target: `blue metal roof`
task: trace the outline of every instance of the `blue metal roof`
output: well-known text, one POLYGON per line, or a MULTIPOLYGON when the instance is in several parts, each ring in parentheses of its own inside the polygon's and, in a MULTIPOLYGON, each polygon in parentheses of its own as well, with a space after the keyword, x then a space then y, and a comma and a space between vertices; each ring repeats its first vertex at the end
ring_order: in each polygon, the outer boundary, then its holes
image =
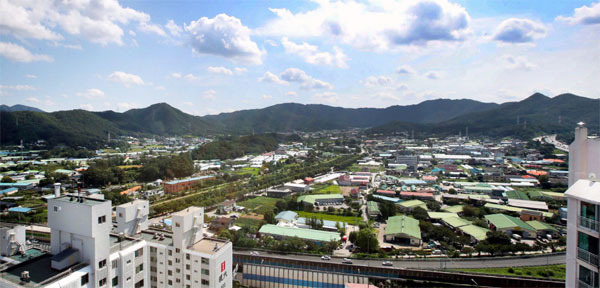
POLYGON ((26 213, 30 212, 32 209, 33 208, 17 207, 13 207, 8 209, 9 212, 26 213))
POLYGON ((296 212, 290 211, 283 211, 279 213, 275 216, 276 221, 277 220, 282 219, 287 221, 290 222, 295 219, 298 215, 296 212))
POLYGON ((393 203, 398 203, 402 202, 402 200, 398 198, 394 198, 380 195, 371 195, 375 198, 383 200, 392 202, 393 203))
POLYGON ((0 190, 0 195, 4 194, 18 191, 18 189, 16 188, 6 188, 8 189, 0 190))

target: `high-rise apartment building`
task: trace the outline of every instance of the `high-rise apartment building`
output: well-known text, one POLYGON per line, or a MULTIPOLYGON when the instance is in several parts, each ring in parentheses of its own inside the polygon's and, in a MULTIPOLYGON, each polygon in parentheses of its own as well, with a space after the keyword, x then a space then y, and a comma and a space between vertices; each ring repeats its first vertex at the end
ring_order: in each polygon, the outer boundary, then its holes
POLYGON ((600 173, 600 137, 589 137, 587 129, 581 122, 575 130, 575 139, 569 147, 569 188, 566 194, 568 201, 568 206, 566 276, 566 287, 599 287, 600 247, 600 183, 598 177, 600 173))

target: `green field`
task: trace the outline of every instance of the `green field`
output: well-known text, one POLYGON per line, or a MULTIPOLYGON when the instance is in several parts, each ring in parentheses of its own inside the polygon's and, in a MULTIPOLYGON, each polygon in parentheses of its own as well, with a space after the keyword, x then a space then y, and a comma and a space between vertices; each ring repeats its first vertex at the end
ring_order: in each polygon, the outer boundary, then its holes
POLYGON ((275 208, 275 202, 282 200, 277 198, 264 197, 260 196, 255 198, 243 201, 244 202, 238 202, 236 205, 246 207, 250 212, 254 212, 259 214, 263 214, 267 211, 273 211, 275 208))
POLYGON ((259 172, 260 168, 252 167, 243 167, 243 168, 233 171, 234 174, 239 175, 250 174, 254 176, 257 176, 259 172))
POLYGON ((257 230, 261 222, 261 220, 254 219, 248 218, 240 218, 236 220, 235 225, 252 229, 256 229, 257 230))
POLYGON ((352 166, 348 168, 349 171, 354 172, 358 172, 362 171, 363 168, 369 168, 369 170, 371 173, 375 173, 380 172, 385 170, 386 169, 382 166, 375 167, 371 166, 362 166, 357 164, 353 164, 352 166))
POLYGON ((303 217, 308 218, 314 217, 318 219, 328 220, 332 221, 341 222, 345 222, 349 224, 354 225, 362 220, 360 217, 352 216, 333 215, 321 213, 317 213, 301 211, 294 211, 294 212, 298 213, 299 217, 303 217))
POLYGON ((313 194, 340 194, 342 193, 339 186, 337 185, 332 185, 324 186, 326 185, 322 185, 317 187, 316 188, 313 192, 313 194))
POLYGON ((560 279, 563 280, 565 279, 565 264, 561 264, 557 265, 539 266, 517 267, 489 268, 481 268, 459 269, 454 270, 458 271, 479 273, 492 274, 515 276, 524 276, 544 278, 560 279))

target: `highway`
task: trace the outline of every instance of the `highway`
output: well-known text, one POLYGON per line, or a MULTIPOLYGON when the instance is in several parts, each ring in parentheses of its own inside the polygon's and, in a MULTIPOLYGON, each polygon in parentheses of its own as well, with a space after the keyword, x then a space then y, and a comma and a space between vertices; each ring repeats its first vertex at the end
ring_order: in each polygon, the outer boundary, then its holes
MULTIPOLYGON (((394 268, 431 269, 448 269, 471 268, 489 268, 500 267, 533 266, 545 265, 566 264, 566 258, 565 254, 555 254, 546 256, 533 256, 525 258, 518 257, 506 258, 496 257, 498 258, 471 258, 467 260, 463 259, 459 260, 448 258, 442 258, 423 260, 403 260, 397 259, 366 260, 352 259, 352 266, 382 266, 382 261, 391 261, 394 268)), ((332 260, 321 260, 320 256, 288 254, 290 255, 259 251, 259 256, 278 258, 282 259, 297 260, 320 262, 342 263, 343 258, 332 257, 332 260)), ((251 255, 251 251, 239 250, 235 250, 233 254, 247 255, 251 255)))

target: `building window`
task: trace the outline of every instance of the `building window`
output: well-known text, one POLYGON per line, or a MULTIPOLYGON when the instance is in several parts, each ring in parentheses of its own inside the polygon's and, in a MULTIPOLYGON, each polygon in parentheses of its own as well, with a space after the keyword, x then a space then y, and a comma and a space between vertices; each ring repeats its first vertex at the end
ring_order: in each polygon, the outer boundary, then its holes
POLYGON ((135 257, 139 257, 143 255, 143 248, 139 248, 141 249, 137 249, 134 254, 135 254, 135 257))
POLYGON ((157 267, 155 266, 151 266, 150 271, 156 273, 157 271, 157 267))
POLYGON ((135 288, 139 288, 144 287, 144 280, 142 279, 135 284, 135 288))
POLYGON ((107 282, 106 278, 102 278, 104 279, 100 279, 99 282, 99 286, 101 287, 105 286, 107 282))
POLYGON ((172 270, 169 270, 167 271, 169 276, 172 276, 172 270))
POLYGON ((122 218, 123 216, 123 214, 121 213, 119 213, 119 218, 122 218))
POLYGON ((175 253, 180 253, 180 249, 178 248, 176 248, 175 251, 175 253))
POLYGON ((143 271, 143 264, 141 264, 137 266, 136 269, 136 273, 138 273, 142 271, 143 271))
POLYGON ((127 264, 131 264, 131 260, 127 260, 126 262, 127 264))
POLYGON ((116 277, 112 278, 112 286, 117 286, 118 284, 118 276, 114 276, 116 277))
POLYGON ((180 283, 181 282, 179 278, 176 278, 176 283, 180 283))
POLYGON ((170 286, 174 285, 172 283, 172 280, 168 280, 168 285, 170 286))
POLYGON ((209 285, 210 282, 208 280, 202 279, 201 282, 202 285, 209 285))
POLYGON ((186 264, 186 270, 190 270, 190 266, 191 267, 189 264, 186 264))
POLYGON ((171 266, 172 266, 172 261, 170 260, 168 260, 168 265, 171 266))
POLYGON ((201 271, 203 275, 209 275, 209 270, 207 269, 202 269, 201 271))
POLYGON ((118 268, 118 260, 116 259, 114 260, 112 260, 111 263, 112 268, 118 268))
POLYGON ((152 253, 156 253, 157 249, 154 247, 150 247, 150 252, 152 253))
POLYGON ((181 271, 179 268, 176 268, 176 272, 178 275, 181 271))
POLYGON ((107 261, 106 260, 106 259, 99 261, 98 265, 99 267, 99 269, 101 269, 106 266, 107 261))
POLYGON ((175 222, 175 227, 180 227, 180 224, 177 222, 175 222))
POLYGON ((172 250, 168 250, 168 256, 172 256, 172 250))
POLYGON ((53 206, 54 212, 58 212, 58 206, 54 206, 54 208, 53 206))
POLYGON ((98 224, 101 224, 106 222, 106 217, 105 215, 103 216, 98 217, 98 224))
POLYGON ((578 247, 584 250, 593 254, 598 255, 599 253, 599 239, 595 237, 590 236, 587 234, 582 232, 578 232, 578 247))
POLYGON ((581 265, 579 265, 579 276, 578 278, 580 282, 584 282, 586 284, 591 287, 598 287, 599 282, 598 279, 598 273, 588 269, 585 267, 581 265))
POLYGON ((191 257, 190 254, 186 254, 186 260, 190 260, 191 257))
POLYGON ((595 220, 596 218, 596 205, 582 201, 581 202, 581 206, 580 213, 582 217, 595 220))
POLYGON ((87 273, 81 277, 81 281, 80 282, 81 286, 82 286, 86 285, 89 281, 89 274, 87 273))
POLYGON ((201 262, 203 263, 201 264, 209 264, 209 259, 207 258, 202 258, 201 262))
POLYGON ((186 276, 186 280, 191 280, 191 277, 188 273, 186 276))
POLYGON ((178 258, 175 259, 176 263, 180 263, 180 259, 178 258))

